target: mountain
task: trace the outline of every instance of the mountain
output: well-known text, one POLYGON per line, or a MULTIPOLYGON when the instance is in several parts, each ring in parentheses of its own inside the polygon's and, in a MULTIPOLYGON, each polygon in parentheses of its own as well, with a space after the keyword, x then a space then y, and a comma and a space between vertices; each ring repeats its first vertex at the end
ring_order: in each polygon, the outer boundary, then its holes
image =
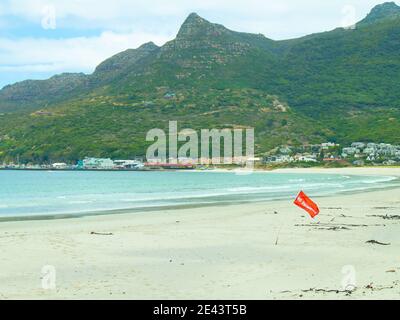
POLYGON ((364 24, 380 22, 386 20, 390 19, 394 20, 400 18, 400 7, 395 4, 397 3, 393 2, 386 2, 373 8, 372 10, 365 19, 360 22, 364 24))
POLYGON ((91 78, 92 87, 101 84, 106 84, 129 73, 132 69, 136 67, 141 60, 150 55, 158 51, 160 48, 153 43, 152 41, 141 46, 137 49, 129 49, 110 58, 99 65, 96 69, 94 73, 91 78))
POLYGON ((9 85, 3 88, 0 92, 0 112, 12 112, 30 109, 34 109, 38 107, 42 107, 62 100, 82 90, 86 85, 88 78, 85 74, 71 73, 67 73, 54 76, 47 80, 26 80, 13 85, 9 85))
POLYGON ((221 25, 212 23, 193 13, 184 22, 175 39, 160 47, 152 43, 120 53, 101 63, 92 75, 66 74, 42 81, 27 81, 8 86, 0 92, 0 159, 9 161, 18 157, 23 161, 74 161, 87 155, 123 158, 145 154, 146 146, 145 137, 148 130, 154 128, 166 128, 169 120, 178 120, 181 128, 188 127, 195 129, 250 126, 256 128, 256 151, 262 153, 281 144, 297 145, 331 140, 343 143, 359 140, 394 143, 400 143, 400 8, 394 3, 386 3, 376 7, 353 29, 338 29, 291 40, 275 41, 260 35, 232 31, 221 25))

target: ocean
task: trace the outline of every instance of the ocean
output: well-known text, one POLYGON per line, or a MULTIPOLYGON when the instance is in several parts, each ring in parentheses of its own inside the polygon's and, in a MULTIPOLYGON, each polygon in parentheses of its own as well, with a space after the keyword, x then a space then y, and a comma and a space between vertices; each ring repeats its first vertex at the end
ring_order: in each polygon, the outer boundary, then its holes
POLYGON ((364 191, 369 189, 384 188, 398 185, 398 181, 395 177, 385 176, 351 176, 336 174, 303 174, 260 172, 244 175, 228 172, 203 171, 151 172, 140 172, 48 171, 0 171, 0 219, 45 216, 61 217, 67 215, 79 215, 105 213, 110 213, 121 210, 142 210, 152 208, 160 208, 180 206, 198 206, 214 204, 265 201, 277 199, 294 199, 299 191, 303 190, 312 197, 348 192, 364 191))

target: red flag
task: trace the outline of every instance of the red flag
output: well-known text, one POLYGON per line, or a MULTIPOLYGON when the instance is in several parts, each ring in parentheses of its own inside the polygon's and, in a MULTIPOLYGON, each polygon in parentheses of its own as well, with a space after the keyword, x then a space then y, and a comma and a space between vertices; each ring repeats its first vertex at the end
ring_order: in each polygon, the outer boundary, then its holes
POLYGON ((317 204, 312 201, 303 191, 301 191, 294 202, 294 204, 308 212, 313 219, 314 217, 318 215, 320 211, 317 204))

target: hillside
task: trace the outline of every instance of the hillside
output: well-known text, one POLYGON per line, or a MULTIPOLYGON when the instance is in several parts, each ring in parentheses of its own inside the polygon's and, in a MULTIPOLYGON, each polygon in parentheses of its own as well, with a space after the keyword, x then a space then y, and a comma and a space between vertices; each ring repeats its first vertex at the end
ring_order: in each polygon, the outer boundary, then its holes
POLYGON ((175 39, 160 47, 152 43, 120 53, 101 63, 92 75, 66 74, 42 81, 26 81, 9 86, 0 91, 0 159, 9 161, 18 157, 23 161, 74 161, 87 155, 122 158, 146 154, 145 133, 152 128, 165 128, 169 120, 178 120, 180 127, 202 128, 251 126, 256 128, 257 153, 263 153, 280 144, 302 144, 331 140, 344 143, 357 140, 400 143, 400 7, 393 3, 385 3, 374 8, 368 16, 357 24, 355 29, 338 29, 293 40, 275 41, 260 35, 236 32, 192 14, 184 22, 175 39))

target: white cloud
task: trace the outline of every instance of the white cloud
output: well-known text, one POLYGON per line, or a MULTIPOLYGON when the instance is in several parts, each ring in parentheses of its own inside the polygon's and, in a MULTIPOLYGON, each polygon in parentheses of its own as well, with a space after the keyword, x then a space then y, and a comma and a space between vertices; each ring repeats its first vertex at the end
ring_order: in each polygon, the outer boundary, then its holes
POLYGON ((44 75, 75 71, 90 72, 101 62, 114 54, 129 48, 134 48, 148 41, 153 41, 160 45, 174 37, 183 21, 190 12, 197 12, 210 21, 222 24, 233 30, 263 34, 272 39, 285 39, 297 37, 312 33, 326 31, 342 25, 344 19, 343 8, 348 5, 354 6, 356 18, 361 20, 374 5, 384 2, 384 0, 338 0, 332 1, 308 0, 225 0, 103 0, 0 0, 0 32, 5 29, 7 36, 0 36, 0 84, 16 80, 14 73, 19 75, 21 80, 27 76, 34 78, 40 74, 44 75), (57 30, 40 30, 46 6, 55 6, 57 30), (32 24, 38 26, 31 38, 25 38, 32 24), (14 27, 25 36, 20 38, 17 33, 13 36, 14 27), (90 36, 94 32, 101 35, 90 36), (76 38, 76 34, 84 35, 76 38))
POLYGON ((256 15, 285 13, 294 8, 308 10, 310 15, 323 8, 327 8, 338 5, 343 6, 349 4, 353 4, 357 6, 373 5, 383 1, 363 0, 338 0, 334 2, 327 2, 323 3, 319 0, 283 0, 278 2, 275 0, 196 0, 189 1, 185 0, 149 0, 145 1, 133 0, 116 0, 112 1, 84 0, 6 0, 4 5, 9 13, 28 18, 35 19, 41 16, 43 7, 50 5, 54 5, 57 9, 58 14, 61 19, 70 16, 74 16, 86 19, 108 20, 127 16, 131 17, 147 15, 158 16, 173 16, 197 10, 206 11, 222 11, 230 13, 236 13, 256 15))
MULTIPOLYGON (((117 0, 111 1, 85 0, 4 0, 3 14, 9 14, 24 18, 32 22, 40 23, 43 16, 43 8, 49 5, 55 6, 60 26, 71 28, 98 27, 109 30, 119 31, 124 30, 145 29, 157 27, 161 28, 169 23, 176 27, 189 12, 196 11, 203 15, 217 18, 219 22, 229 21, 230 17, 236 17, 236 23, 232 23, 233 27, 242 25, 242 20, 253 20, 256 24, 277 23, 282 27, 286 26, 296 34, 304 28, 301 22, 314 21, 314 32, 324 29, 329 25, 323 21, 331 22, 334 18, 338 25, 341 23, 342 8, 347 5, 352 5, 356 8, 358 16, 362 17, 375 5, 384 1, 381 0, 337 0, 333 1, 307 0, 283 0, 279 1, 273 0, 174 0, 117 0)), ((272 33, 278 33, 275 29, 272 33)), ((256 32, 256 30, 247 30, 256 32)))
POLYGON ((98 64, 111 56, 128 48, 135 48, 152 39, 156 44, 162 44, 169 39, 150 34, 118 34, 111 32, 103 32, 101 36, 88 38, 86 37, 66 39, 41 39, 27 38, 18 40, 0 39, 0 70, 5 71, 24 72, 53 72, 76 71, 91 72, 98 64))

